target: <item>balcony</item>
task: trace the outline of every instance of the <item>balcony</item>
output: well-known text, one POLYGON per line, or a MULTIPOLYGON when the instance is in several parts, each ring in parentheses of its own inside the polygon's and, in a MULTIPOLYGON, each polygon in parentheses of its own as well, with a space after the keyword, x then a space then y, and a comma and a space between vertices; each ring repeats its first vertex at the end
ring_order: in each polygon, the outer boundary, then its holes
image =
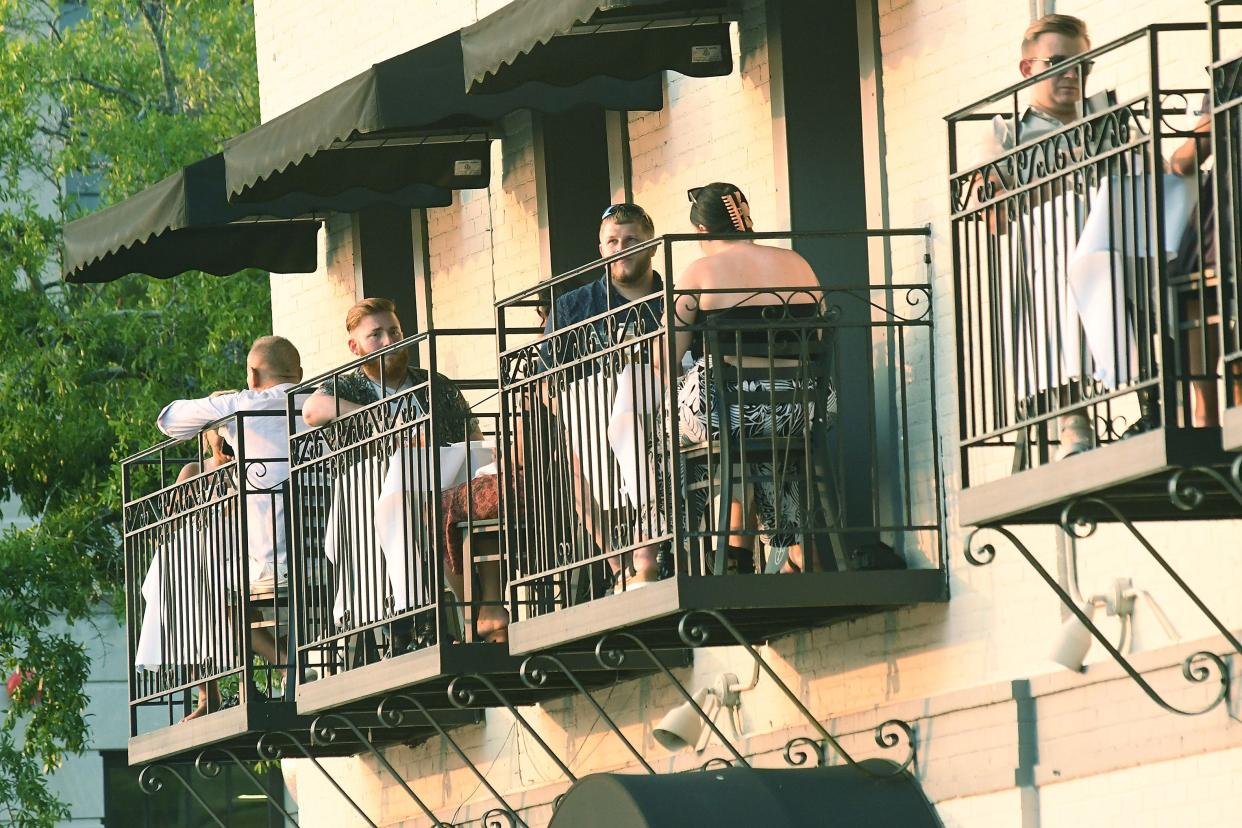
MULTIPOLYGON (((947 600, 940 517, 942 508, 936 446, 931 294, 925 229, 831 234, 756 233, 754 238, 817 244, 827 260, 892 260, 868 285, 864 273, 819 273, 826 290, 766 291, 759 315, 706 314, 694 321, 673 319, 668 310, 686 295, 666 284, 661 292, 533 339, 530 307, 619 257, 600 260, 498 303, 501 440, 516 449, 502 466, 512 653, 588 651, 602 633, 625 630, 654 647, 685 646, 677 628, 679 615, 690 609, 720 610, 749 640, 758 641, 789 631, 917 603, 947 600), (729 400, 730 412, 747 412, 747 427, 723 436, 695 415, 711 400, 729 400), (701 357, 679 382, 698 384, 699 396, 679 386, 675 342, 696 341, 701 357), (851 276, 862 284, 832 284, 851 276)), ((663 250, 655 269, 669 275, 697 253, 698 235, 665 235, 642 245, 663 250)))
MULTIPOLYGON (((503 695, 477 693, 478 705, 528 704, 573 691, 571 685, 552 682, 534 689, 519 679, 520 661, 491 629, 483 631, 504 608, 502 535, 494 487, 497 425, 495 379, 481 378, 453 381, 468 399, 480 398, 464 417, 446 378, 432 370, 410 384, 381 377, 381 388, 396 383, 401 388, 353 411, 340 411, 332 422, 291 436, 291 581, 294 585, 297 670, 316 679, 298 684, 295 701, 300 714, 347 713, 351 716, 374 716, 383 697, 398 693, 420 702, 443 725, 462 723, 478 712, 463 713, 449 702, 448 687, 460 675, 485 676, 503 695), (459 556, 449 553, 448 534, 460 537, 459 556), (455 514, 444 498, 452 490, 459 494, 455 514)), ((391 371, 390 359, 406 353, 412 366, 435 366, 437 349, 490 347, 494 329, 459 329, 414 335, 290 390, 290 433, 302 421, 298 401, 319 387, 339 398, 364 364, 391 371)), ((619 673, 583 659, 578 665, 590 686, 614 682, 619 673)))
POLYGON ((1232 17, 1238 17, 1242 4, 1239 0, 1214 0, 1210 5, 1210 32, 1212 48, 1211 80, 1212 152, 1215 162, 1213 170, 1216 209, 1214 213, 1220 287, 1223 343, 1224 405, 1222 423, 1222 442, 1227 451, 1242 451, 1242 330, 1239 325, 1242 320, 1242 299, 1237 282, 1238 267, 1242 257, 1242 237, 1239 233, 1238 198, 1242 190, 1242 173, 1239 169, 1239 154, 1242 150, 1242 53, 1239 49, 1237 32, 1242 26, 1238 20, 1226 20, 1226 9, 1232 9, 1232 17))
MULTIPOLYGON (((282 679, 288 660, 274 642, 287 634, 289 619, 286 585, 270 577, 261 581, 248 563, 283 547, 286 488, 281 470, 283 458, 248 456, 242 446, 234 446, 236 457, 217 467, 191 444, 168 441, 122 461, 130 723, 129 756, 131 765, 171 758, 213 745, 251 754, 264 731, 307 729, 294 710, 292 689, 282 679), (201 716, 182 722, 195 708, 195 691, 219 695, 201 716), (267 641, 267 660, 257 660, 253 641, 267 641)), ((259 422, 280 422, 281 411, 238 415, 209 427, 244 434, 259 422)))
POLYGON ((1214 235, 1204 197, 1203 150, 1194 150, 1206 86, 1187 54, 1206 54, 1206 27, 1199 24, 1153 25, 1077 57, 949 115, 951 211, 955 283, 963 524, 1058 522, 1064 504, 1083 495, 1105 497, 1127 515, 1149 519, 1215 518, 1228 514, 1231 501, 1224 488, 1209 487, 1199 508, 1186 512, 1169 495, 1169 476, 1185 466, 1222 467, 1227 459, 1221 449, 1218 290, 1222 283, 1208 244, 1214 235), (1003 119, 1024 118, 1022 103, 1050 78, 1083 84, 1086 71, 1092 83, 1078 119, 1054 128, 1044 125, 1003 148, 994 138, 1003 119), (1189 144, 1188 162, 1166 168, 1166 160, 1189 144))

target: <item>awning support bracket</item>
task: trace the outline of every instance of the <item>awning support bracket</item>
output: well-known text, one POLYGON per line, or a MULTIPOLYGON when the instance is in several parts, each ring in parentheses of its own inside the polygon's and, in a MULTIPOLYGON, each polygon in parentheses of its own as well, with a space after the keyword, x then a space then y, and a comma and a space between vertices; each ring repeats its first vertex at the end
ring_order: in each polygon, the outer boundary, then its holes
POLYGON ((525 828, 526 824, 512 807, 486 777, 422 702, 408 695, 398 693, 384 698, 377 707, 377 717, 382 725, 395 728, 400 727, 405 722, 405 711, 396 706, 398 702, 420 713, 501 807, 487 811, 482 820, 485 826, 490 825, 489 818, 493 821, 503 815, 507 825, 513 828, 525 828))
POLYGON ((459 709, 466 710, 477 707, 477 691, 465 685, 466 681, 475 681, 482 685, 497 699, 552 760, 571 783, 577 782, 578 778, 492 681, 482 674, 473 673, 454 678, 447 688, 447 693, 450 703, 459 709))
POLYGON ((163 789, 164 783, 161 777, 161 771, 175 779, 190 795, 202 809, 219 828, 228 827, 194 789, 184 777, 170 766, 153 764, 143 768, 138 777, 139 788, 147 795, 153 795, 163 789))
POLYGON ((886 720, 874 729, 874 738, 877 745, 885 749, 895 748, 904 741, 909 749, 903 761, 892 770, 878 773, 856 761, 809 710, 733 624, 720 612, 713 610, 691 610, 682 617, 678 625, 678 635, 686 645, 696 648, 706 645, 711 637, 711 628, 701 620, 695 621, 696 617, 710 620, 725 630, 738 646, 742 647, 785 697, 794 705, 805 720, 819 734, 820 742, 804 737, 796 737, 785 744, 784 755, 787 764, 798 766, 806 764, 810 757, 804 750, 811 745, 819 766, 826 766, 829 748, 851 766, 871 776, 882 778, 899 776, 914 764, 917 757, 917 742, 913 727, 907 722, 897 719, 886 720))
POLYGON ((256 746, 256 751, 260 757, 269 760, 279 760, 285 758, 285 747, 270 737, 282 737, 304 758, 310 760, 321 773, 364 821, 370 828, 378 828, 375 822, 371 820, 358 804, 341 786, 334 778, 301 742, 289 732, 277 730, 266 733, 259 740, 256 746))
MULTIPOLYGON (((996 558, 996 547, 991 543, 975 544, 980 532, 991 531, 1001 535, 1015 548, 1081 624, 1150 699, 1167 712, 1187 716, 1203 715, 1214 709, 1230 696, 1231 686, 1230 670, 1221 656, 1205 650, 1192 653, 1182 662, 1182 674, 1186 681, 1203 685, 1217 675, 1220 688, 1205 705, 1197 708, 1183 708, 1171 703, 1158 692, 1095 624, 1067 591, 1013 532, 1001 523, 976 528, 966 536, 964 553, 967 561, 974 566, 986 566, 996 558)), ((1095 533, 1099 523, 1088 510, 1103 514, 1124 527, 1189 598, 1238 653, 1242 653, 1242 643, 1207 606, 1137 527, 1111 501, 1097 495, 1071 499, 1061 511, 1060 524, 1062 529, 1076 539, 1086 539, 1095 533)), ((1204 474, 1224 487, 1229 494, 1242 503, 1238 489, 1228 483, 1219 472, 1204 466, 1176 470, 1169 478, 1170 497, 1175 506, 1188 510, 1195 508, 1206 499, 1202 490, 1185 479, 1192 472, 1204 474)))
POLYGON ((270 804, 278 810, 287 823, 291 824, 294 828, 298 828, 299 824, 296 820, 285 808, 282 801, 274 797, 270 791, 247 765, 233 751, 223 748, 210 748, 200 753, 195 759, 194 766, 197 773, 205 779, 213 779, 219 776, 222 768, 219 762, 210 758, 208 754, 215 751, 225 755, 237 768, 241 770, 253 784, 256 790, 266 798, 270 804))
POLYGON ((433 828, 454 828, 450 823, 446 823, 439 819, 434 812, 409 786, 402 776, 388 761, 383 754, 352 720, 338 713, 327 713, 319 716, 311 722, 310 735, 312 744, 329 745, 337 740, 337 727, 344 726, 353 736, 379 763, 398 784, 409 798, 430 821, 433 828))

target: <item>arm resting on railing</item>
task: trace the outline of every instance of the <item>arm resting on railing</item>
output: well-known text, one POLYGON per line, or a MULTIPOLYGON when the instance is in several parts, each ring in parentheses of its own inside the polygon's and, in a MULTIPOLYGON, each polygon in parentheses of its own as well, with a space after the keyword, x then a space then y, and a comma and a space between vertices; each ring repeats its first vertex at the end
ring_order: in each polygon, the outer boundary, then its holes
POLYGON ((318 427, 329 423, 340 417, 364 407, 342 397, 337 397, 320 390, 309 396, 303 406, 302 415, 305 422, 312 427, 318 427))
POLYGON ((207 397, 195 399, 176 400, 166 405, 157 417, 157 426, 161 432, 172 438, 184 440, 195 436, 206 425, 234 414, 238 411, 239 392, 225 391, 214 393, 207 397))

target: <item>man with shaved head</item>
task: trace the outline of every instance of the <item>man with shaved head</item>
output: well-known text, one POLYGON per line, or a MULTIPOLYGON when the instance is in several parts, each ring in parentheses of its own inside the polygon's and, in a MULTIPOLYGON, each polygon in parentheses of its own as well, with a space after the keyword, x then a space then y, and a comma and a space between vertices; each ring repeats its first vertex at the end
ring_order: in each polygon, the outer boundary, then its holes
MULTIPOLYGON (((299 352, 286 338, 268 335, 255 340, 247 356, 247 389, 239 391, 223 390, 202 398, 170 402, 160 413, 156 425, 166 436, 187 440, 201 434, 213 449, 213 457, 206 461, 208 470, 239 458, 246 479, 247 553, 250 590, 251 594, 286 580, 285 485, 289 475, 287 392, 303 378, 299 352), (225 419, 219 427, 211 425, 225 419)), ((277 652, 276 641, 266 630, 254 630, 252 636, 255 651, 273 665, 285 662, 277 652)), ((218 691, 210 684, 200 696, 198 707, 186 718, 197 718, 218 702, 218 691)), ((179 481, 199 472, 198 464, 191 464, 179 475, 179 481)))
MULTIPOLYGON (((286 410, 288 390, 303 378, 299 352, 287 339, 277 336, 263 336, 254 341, 247 358, 247 389, 240 391, 217 391, 205 398, 172 401, 160 413, 156 424, 164 434, 177 439, 190 439, 209 424, 239 413, 286 410)), ((287 417, 272 415, 245 418, 243 437, 248 484, 251 490, 271 490, 283 484, 288 475, 288 440, 287 417)), ((251 514, 249 548, 251 581, 283 580, 285 575, 284 542, 273 544, 276 533, 283 531, 283 520, 267 513, 258 520, 251 514)), ((234 453, 238 447, 237 421, 230 421, 218 432, 234 453)), ((270 503, 271 496, 261 499, 270 503)))

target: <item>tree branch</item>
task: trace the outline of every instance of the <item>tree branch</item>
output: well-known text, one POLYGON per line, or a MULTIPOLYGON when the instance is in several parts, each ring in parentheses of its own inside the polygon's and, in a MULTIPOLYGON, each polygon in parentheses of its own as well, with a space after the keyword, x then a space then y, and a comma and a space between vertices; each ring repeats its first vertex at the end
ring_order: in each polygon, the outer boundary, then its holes
POLYGON ((123 99, 128 102, 140 111, 145 108, 144 102, 136 95, 128 90, 80 75, 73 75, 69 80, 80 82, 106 94, 123 99))
POLYGON ((166 111, 170 114, 177 112, 180 106, 176 92, 177 83, 168 51, 164 19, 166 11, 161 0, 154 0, 154 2, 140 2, 140 8, 145 22, 157 49, 164 86, 166 111))

